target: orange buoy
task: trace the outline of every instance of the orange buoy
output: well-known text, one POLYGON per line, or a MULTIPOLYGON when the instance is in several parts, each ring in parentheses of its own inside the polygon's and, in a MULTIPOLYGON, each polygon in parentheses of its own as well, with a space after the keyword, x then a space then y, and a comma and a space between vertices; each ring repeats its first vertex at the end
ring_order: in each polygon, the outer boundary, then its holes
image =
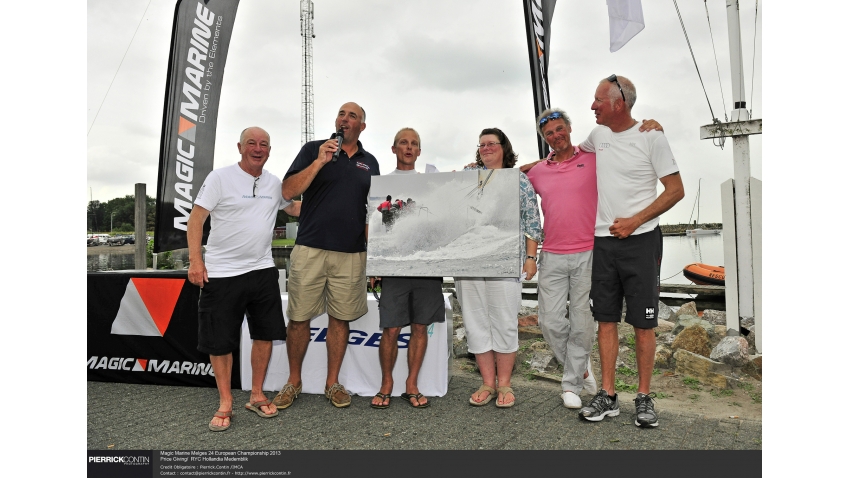
POLYGON ((696 284, 703 285, 710 285, 725 286, 725 268, 722 266, 715 266, 698 263, 693 263, 684 267, 683 272, 684 276, 696 284))

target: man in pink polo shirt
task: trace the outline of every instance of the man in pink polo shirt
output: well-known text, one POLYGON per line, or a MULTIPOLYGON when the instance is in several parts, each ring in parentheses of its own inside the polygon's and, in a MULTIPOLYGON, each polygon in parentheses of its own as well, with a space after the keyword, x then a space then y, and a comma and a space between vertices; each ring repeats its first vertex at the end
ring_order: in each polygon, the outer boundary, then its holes
POLYGON ((540 162, 527 173, 534 188, 541 198, 541 205, 544 217, 544 240, 539 262, 538 294, 539 324, 543 335, 557 359, 564 367, 562 382, 562 398, 566 408, 581 408, 582 404, 578 394, 584 387, 592 394, 596 393, 596 383, 589 366, 589 359, 595 334, 589 300, 597 198, 596 165, 596 154, 585 152, 572 145, 570 136, 571 128, 569 117, 561 109, 547 109, 537 119, 537 131, 553 150, 547 159, 540 162), (569 315, 565 315, 569 296, 569 315))

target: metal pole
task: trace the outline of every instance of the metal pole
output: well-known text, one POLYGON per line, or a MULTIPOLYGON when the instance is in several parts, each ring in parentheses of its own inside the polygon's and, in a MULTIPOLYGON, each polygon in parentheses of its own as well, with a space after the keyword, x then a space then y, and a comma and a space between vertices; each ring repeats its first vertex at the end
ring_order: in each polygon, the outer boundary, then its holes
POLYGON ((135 255, 134 253, 135 270, 146 270, 146 249, 147 245, 146 230, 146 185, 143 183, 135 183, 135 215, 134 219, 135 225, 135 255))

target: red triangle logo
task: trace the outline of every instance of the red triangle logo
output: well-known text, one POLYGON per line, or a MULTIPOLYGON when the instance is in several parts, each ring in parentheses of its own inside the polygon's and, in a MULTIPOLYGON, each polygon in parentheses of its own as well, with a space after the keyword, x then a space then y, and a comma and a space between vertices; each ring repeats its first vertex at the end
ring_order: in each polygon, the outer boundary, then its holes
POLYGON ((157 328, 163 336, 170 322, 175 306, 184 283, 185 279, 136 278, 131 278, 140 296, 152 318, 157 328))
POLYGON ((178 132, 178 134, 182 133, 189 129, 194 128, 196 125, 187 120, 181 116, 179 119, 178 132))
POLYGON ((146 370, 147 369, 147 365, 148 359, 138 359, 137 357, 137 361, 141 366, 142 370, 146 370))

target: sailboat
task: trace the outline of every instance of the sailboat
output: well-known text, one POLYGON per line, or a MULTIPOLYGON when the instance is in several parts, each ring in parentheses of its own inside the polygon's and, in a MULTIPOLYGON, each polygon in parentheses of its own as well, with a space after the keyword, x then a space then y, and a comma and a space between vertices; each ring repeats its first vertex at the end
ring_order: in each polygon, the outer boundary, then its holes
MULTIPOLYGON (((692 229, 686 229, 685 233, 686 236, 707 235, 715 235, 720 234, 721 230, 719 229, 709 229, 696 228, 692 229)), ((694 222, 695 227, 699 222, 699 207, 701 187, 701 177, 698 184, 698 191, 696 196, 694 208, 696 208, 697 218, 694 222)), ((691 219, 693 216, 693 209, 692 214, 691 219)))

